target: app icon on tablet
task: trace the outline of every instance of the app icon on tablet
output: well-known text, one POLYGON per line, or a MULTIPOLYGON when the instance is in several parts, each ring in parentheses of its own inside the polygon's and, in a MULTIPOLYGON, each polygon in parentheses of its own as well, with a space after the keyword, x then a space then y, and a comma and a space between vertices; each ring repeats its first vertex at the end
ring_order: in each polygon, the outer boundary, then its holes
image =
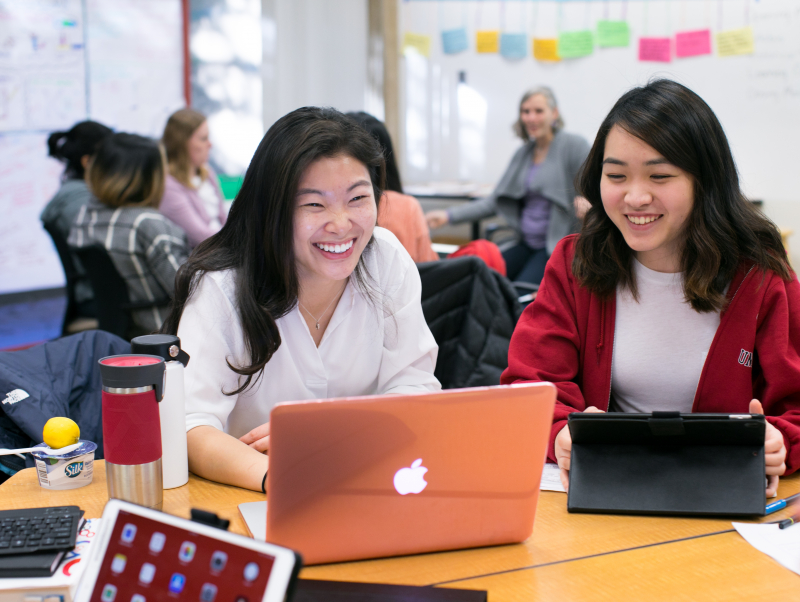
POLYGON ((129 523, 129 524, 124 525, 122 532, 121 537, 122 542, 127 543, 131 543, 134 541, 137 529, 135 525, 129 523))
POLYGON ((144 563, 140 570, 139 577, 139 581, 143 584, 150 584, 153 580, 156 571, 156 567, 149 563, 144 563))
POLYGON ((213 585, 214 584, 205 583, 202 587, 200 595, 200 602, 214 602, 217 592, 217 586, 213 585))
POLYGON ((184 588, 186 580, 184 575, 178 573, 174 573, 171 578, 169 584, 169 591, 177 594, 181 593, 184 588))
POLYGON ((110 567, 112 572, 116 574, 120 574, 123 572, 126 565, 127 557, 122 554, 116 554, 113 559, 110 567))
POLYGON ((191 562, 194 556, 196 549, 196 545, 193 543, 188 541, 184 541, 181 546, 179 552, 179 560, 183 562, 191 562))
POLYGON ((150 540, 149 547, 150 551, 154 553, 160 553, 163 549, 166 541, 166 537, 163 533, 159 532, 154 532, 150 540))
POLYGON ((224 569, 227 562, 227 553, 220 551, 215 551, 212 555, 210 564, 211 570, 216 572, 221 571, 224 569))
POLYGON ((113 602, 116 596, 117 589, 114 585, 108 584, 104 586, 101 596, 101 600, 104 602, 113 602))
POLYGON ((258 565, 254 562, 250 562, 245 566, 243 576, 246 581, 254 581, 258 576, 260 571, 258 565))
POLYGON ((144 596, 140 594, 134 594, 132 597, 130 602, 146 602, 146 600, 144 596))

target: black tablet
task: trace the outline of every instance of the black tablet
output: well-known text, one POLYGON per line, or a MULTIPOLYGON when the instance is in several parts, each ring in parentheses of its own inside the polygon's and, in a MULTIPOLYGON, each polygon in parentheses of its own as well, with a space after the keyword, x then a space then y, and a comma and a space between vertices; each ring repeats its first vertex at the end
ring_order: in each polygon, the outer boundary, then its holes
POLYGON ((633 514, 736 516, 765 514, 765 474, 764 443, 766 423, 764 416, 757 414, 683 414, 676 412, 655 412, 651 414, 608 413, 574 413, 569 415, 568 424, 572 438, 572 449, 568 506, 569 512, 591 512, 633 514))

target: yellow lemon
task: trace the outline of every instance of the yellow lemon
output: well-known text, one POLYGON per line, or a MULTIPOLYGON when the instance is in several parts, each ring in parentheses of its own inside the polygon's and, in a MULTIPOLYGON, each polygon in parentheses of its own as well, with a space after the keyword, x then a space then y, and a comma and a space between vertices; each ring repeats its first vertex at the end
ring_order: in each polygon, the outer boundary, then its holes
POLYGON ((80 436, 80 430, 78 425, 73 420, 63 417, 55 417, 48 420, 43 429, 43 441, 52 449, 59 449, 66 446, 78 443, 80 436))

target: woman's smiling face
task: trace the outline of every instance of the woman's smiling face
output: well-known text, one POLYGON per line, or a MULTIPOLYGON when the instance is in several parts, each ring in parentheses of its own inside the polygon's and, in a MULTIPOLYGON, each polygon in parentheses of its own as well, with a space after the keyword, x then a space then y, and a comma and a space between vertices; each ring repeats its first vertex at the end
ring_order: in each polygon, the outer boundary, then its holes
POLYGON ((694 181, 691 175, 670 163, 652 147, 616 124, 610 131, 606 140, 600 190, 603 205, 607 214, 621 232, 627 244, 636 254, 637 259, 645 266, 656 271, 674 273, 681 270, 680 261, 685 226, 694 204, 694 181))
POLYGON ((302 174, 297 190, 294 226, 294 249, 301 289, 347 279, 356 267, 363 251, 372 236, 377 217, 377 205, 369 172, 363 163, 347 155, 316 159, 302 174))

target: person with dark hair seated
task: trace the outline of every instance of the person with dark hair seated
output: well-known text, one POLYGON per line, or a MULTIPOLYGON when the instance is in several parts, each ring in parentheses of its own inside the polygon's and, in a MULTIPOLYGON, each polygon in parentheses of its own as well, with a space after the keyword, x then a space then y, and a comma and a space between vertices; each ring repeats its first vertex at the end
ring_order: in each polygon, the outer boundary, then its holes
POLYGON ((61 186, 56 194, 47 204, 39 217, 44 224, 54 226, 64 239, 68 238, 72 223, 80 210, 92 197, 84 178, 86 168, 99 143, 113 133, 112 129, 93 121, 82 121, 68 131, 53 132, 48 139, 48 155, 65 163, 61 186))
POLYGON ((335 110, 307 107, 287 114, 270 127, 254 155, 225 225, 218 233, 200 244, 177 274, 174 303, 161 331, 178 335, 192 359, 185 371, 187 436, 190 470, 205 478, 260 491, 264 490, 268 465, 270 410, 279 402, 362 395, 434 391, 441 388, 434 374, 438 347, 425 322, 420 301, 421 279, 413 261, 392 232, 376 226, 385 175, 384 153, 375 139, 349 118, 335 110))
MULTIPOLYGON (((60 188, 41 213, 40 218, 46 228, 54 232, 64 240, 68 238, 72 224, 81 208, 89 202, 91 195, 85 181, 85 169, 98 144, 113 133, 111 129, 95 121, 84 121, 77 124, 70 130, 53 132, 48 139, 48 155, 66 164, 60 188)), ((76 307, 78 316, 92 316, 96 313, 93 304, 94 294, 81 263, 76 256, 71 256, 76 276, 73 301, 76 307)))
POLYGON ((159 302, 163 305, 133 311, 131 316, 139 334, 153 332, 160 327, 168 309, 164 301, 172 296, 176 272, 189 255, 189 245, 185 233, 157 210, 164 191, 165 163, 164 151, 155 140, 132 134, 116 133, 102 141, 87 168, 86 180, 93 197, 80 211, 72 227, 68 241, 71 246, 80 248, 91 245, 101 245, 107 250, 115 267, 126 283, 131 302, 159 302))
POLYGON ((438 260, 440 256, 432 249, 429 229, 419 201, 412 196, 404 194, 391 138, 384 124, 376 118, 366 112, 354 112, 347 114, 376 138, 384 150, 386 165, 386 188, 383 192, 383 198, 379 208, 378 225, 391 231, 405 247, 415 263, 438 260))
POLYGON ((536 301, 526 308, 512 336, 508 367, 501 382, 550 381, 559 388, 548 458, 557 461, 567 488, 572 442, 566 420, 571 412, 636 412, 670 411, 733 414, 766 413, 765 468, 768 477, 767 496, 776 495, 779 476, 800 469, 800 284, 789 265, 778 229, 745 198, 740 188, 736 166, 722 126, 709 106, 695 93, 674 81, 658 80, 624 94, 603 121, 580 177, 579 190, 590 204, 581 233, 561 240, 549 262, 536 301))

